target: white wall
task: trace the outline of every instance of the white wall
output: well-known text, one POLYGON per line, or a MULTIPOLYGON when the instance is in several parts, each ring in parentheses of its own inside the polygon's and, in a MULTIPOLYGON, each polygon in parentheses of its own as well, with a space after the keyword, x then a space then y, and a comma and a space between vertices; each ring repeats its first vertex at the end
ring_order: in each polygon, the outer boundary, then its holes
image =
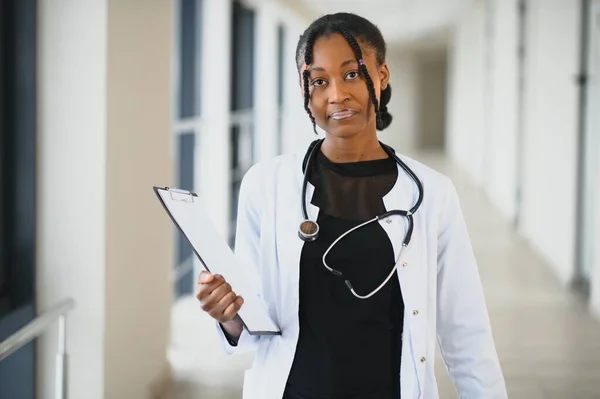
POLYGON ((278 27, 277 10, 271 2, 262 2, 255 8, 256 16, 256 51, 258 55, 255 59, 255 83, 255 98, 254 102, 256 119, 255 126, 255 131, 257 142, 257 160, 262 160, 270 158, 276 155, 277 143, 278 86, 277 82, 278 60, 278 27), (268 81, 272 84, 262 84, 268 81))
POLYGON ((536 0, 529 2, 529 20, 528 24, 524 130, 523 177, 522 232, 551 265, 562 282, 567 283, 574 275, 574 246, 576 211, 577 151, 577 110, 578 106, 577 85, 573 82, 578 69, 579 29, 579 3, 568 0, 536 0))
MULTIPOLYGON (((573 83, 578 67, 579 31, 579 3, 568 0, 531 0, 528 7, 524 109, 523 163, 521 172, 523 180, 521 232, 554 268, 561 281, 566 283, 573 277, 574 269, 577 145, 577 86, 573 83)), ((506 1, 495 0, 488 2, 475 2, 462 17, 455 30, 450 60, 449 127, 448 147, 451 157, 485 188, 491 199, 508 218, 514 217, 516 210, 517 159, 518 75, 517 68, 518 20, 516 0, 506 1)))
POLYGON ((388 108, 393 117, 392 124, 385 130, 379 133, 379 138, 385 143, 393 147, 397 152, 402 153, 409 152, 414 147, 416 131, 417 107, 417 86, 418 80, 417 59, 413 51, 399 48, 392 48, 388 51, 387 60, 390 71, 390 84, 392 88, 392 96, 389 103, 388 108))
POLYGON ((453 38, 449 47, 448 78, 447 149, 448 153, 454 162, 465 170, 476 183, 482 184, 488 176, 486 172, 485 147, 486 137, 488 133, 485 128, 486 79, 485 68, 485 27, 484 23, 485 9, 482 1, 473 2, 473 6, 466 9, 453 33, 453 38))
MULTIPOLYGON (((39 207, 37 299, 40 312, 67 296, 76 299, 76 308, 67 318, 68 384, 70 398, 145 398, 165 370, 171 296, 168 274, 172 264, 171 225, 151 191, 152 185, 170 185, 172 173, 170 122, 171 95, 170 64, 172 29, 171 2, 159 0, 144 3, 144 7, 134 7, 134 2, 110 1, 40 0, 39 5, 39 183, 39 207)), ((38 395, 42 398, 53 397, 57 331, 51 330, 38 342, 38 395)))
MULTIPOLYGON (((69 295, 77 301, 77 307, 68 319, 69 382, 71 397, 104 398, 105 274, 106 255, 105 251, 106 161, 107 7, 107 1, 94 2, 39 0, 39 61, 38 188, 39 192, 38 203, 37 305, 40 312, 69 295)), ((52 329, 38 341, 38 383, 37 390, 39 398, 51 398, 53 392, 57 333, 52 329)))
POLYGON ((490 38, 489 81, 491 91, 488 95, 488 103, 490 107, 488 111, 488 145, 491 150, 486 153, 490 156, 489 171, 486 181, 486 188, 490 196, 506 218, 514 218, 516 209, 518 108, 518 15, 516 11, 518 0, 503 0, 490 3, 490 14, 492 37, 490 38))

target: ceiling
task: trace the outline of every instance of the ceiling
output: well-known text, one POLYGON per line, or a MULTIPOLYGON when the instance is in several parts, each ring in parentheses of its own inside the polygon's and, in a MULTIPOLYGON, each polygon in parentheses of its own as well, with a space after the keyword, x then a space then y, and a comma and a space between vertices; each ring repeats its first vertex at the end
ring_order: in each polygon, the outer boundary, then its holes
POLYGON ((315 16, 343 11, 356 13, 370 20, 378 26, 390 46, 411 44, 416 41, 439 40, 440 35, 445 35, 447 29, 462 11, 466 7, 475 0, 293 0, 296 4, 296 10, 303 5, 308 13, 315 16))

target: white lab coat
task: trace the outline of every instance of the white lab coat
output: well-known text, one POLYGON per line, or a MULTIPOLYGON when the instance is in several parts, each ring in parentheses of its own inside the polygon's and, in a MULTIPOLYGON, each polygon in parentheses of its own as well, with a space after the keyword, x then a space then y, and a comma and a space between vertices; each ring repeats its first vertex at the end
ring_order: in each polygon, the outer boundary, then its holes
MULTIPOLYGON (((445 364, 461 398, 466 399, 507 399, 505 383, 497 356, 477 266, 455 188, 450 179, 418 162, 398 154, 417 175, 424 187, 424 200, 414 218, 415 224, 412 239, 399 260, 397 273, 405 304, 403 342, 400 378, 402 399, 430 399, 439 398, 434 371, 435 341, 439 341, 445 364)), ((257 350, 252 368, 244 376, 244 399, 281 399, 292 364, 299 333, 298 307, 299 303, 299 261, 303 243, 296 234, 302 218, 301 205, 303 175, 301 166, 304 152, 284 155, 254 165, 243 178, 239 199, 236 245, 236 254, 243 262, 270 314, 282 331, 281 336, 251 336, 244 330, 236 347, 230 346, 217 323, 217 330, 226 353, 231 354, 257 350)), ((411 179, 399 166, 398 180, 384 199, 385 209, 410 209, 417 199, 418 189, 411 179)), ((396 257, 400 251, 406 228, 405 219, 399 215, 379 222, 391 239, 396 257)), ((309 217, 316 221, 319 209, 310 203, 314 188, 309 182, 306 195, 309 217)))

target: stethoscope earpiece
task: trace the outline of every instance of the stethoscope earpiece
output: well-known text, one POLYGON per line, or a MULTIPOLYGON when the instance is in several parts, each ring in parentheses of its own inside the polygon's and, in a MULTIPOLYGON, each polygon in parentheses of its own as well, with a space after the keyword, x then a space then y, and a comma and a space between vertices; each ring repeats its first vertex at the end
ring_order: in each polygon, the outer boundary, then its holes
POLYGON ((299 227, 298 234, 301 239, 306 242, 311 242, 316 240, 318 236, 319 230, 319 225, 315 222, 307 219, 302 222, 299 227))

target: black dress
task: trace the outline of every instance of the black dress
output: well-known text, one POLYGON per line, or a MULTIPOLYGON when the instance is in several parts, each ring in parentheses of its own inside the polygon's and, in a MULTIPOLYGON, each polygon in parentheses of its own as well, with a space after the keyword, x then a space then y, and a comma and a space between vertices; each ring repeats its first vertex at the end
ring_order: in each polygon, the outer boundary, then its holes
MULTIPOLYGON (((400 397, 399 381, 402 325, 404 306, 397 277, 393 276, 383 289, 368 299, 358 299, 349 291, 343 279, 332 274, 323 265, 322 256, 333 241, 350 228, 385 211, 382 197, 391 190, 398 176, 396 163, 392 158, 350 163, 332 163, 319 151, 309 170, 309 181, 316 187, 311 202, 320 208, 318 219, 320 227, 319 237, 316 241, 304 244, 300 260, 299 337, 294 360, 284 394, 284 399, 395 399, 400 397)), ((392 269, 395 261, 392 244, 379 223, 372 223, 353 232, 336 244, 327 257, 328 266, 343 272, 345 278, 349 278, 357 293, 363 295, 370 293, 383 282, 392 269)))

